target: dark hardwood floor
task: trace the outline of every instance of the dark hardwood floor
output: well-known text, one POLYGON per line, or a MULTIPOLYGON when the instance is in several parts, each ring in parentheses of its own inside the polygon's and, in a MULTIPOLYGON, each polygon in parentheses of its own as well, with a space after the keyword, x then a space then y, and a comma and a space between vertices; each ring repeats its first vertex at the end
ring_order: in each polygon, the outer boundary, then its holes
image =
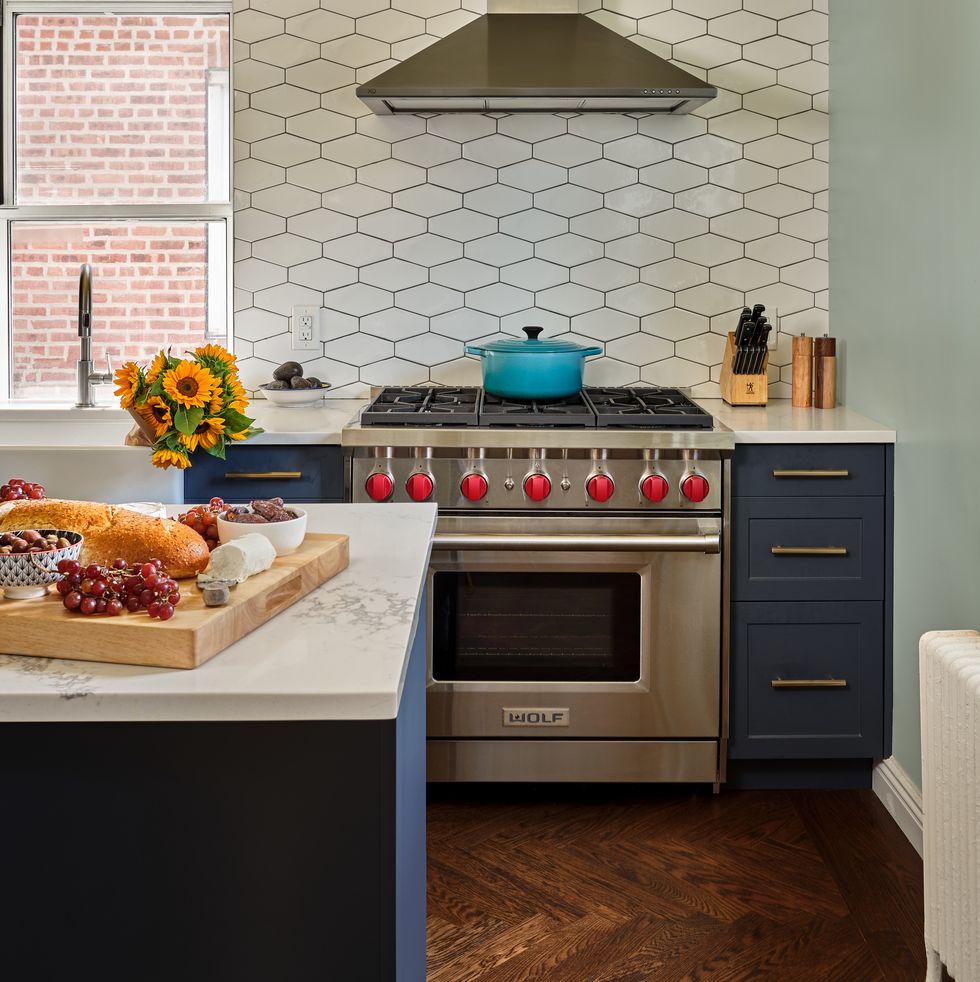
POLYGON ((780 980, 784 982, 920 982, 926 976, 922 934, 922 868, 918 856, 872 792, 728 792, 718 795, 658 787, 430 786, 428 821, 428 982, 673 982, 677 980, 780 980))

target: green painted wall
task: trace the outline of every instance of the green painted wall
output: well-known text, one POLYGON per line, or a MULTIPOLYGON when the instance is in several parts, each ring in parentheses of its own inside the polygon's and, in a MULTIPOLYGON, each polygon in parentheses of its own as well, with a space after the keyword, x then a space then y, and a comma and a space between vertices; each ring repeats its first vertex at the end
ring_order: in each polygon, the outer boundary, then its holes
POLYGON ((980 627, 980 192, 980 2, 968 0, 835 0, 831 4, 831 138, 830 251, 832 332, 841 338, 843 398, 849 406, 899 430, 896 476, 895 756, 921 787, 917 642, 925 630, 980 627))

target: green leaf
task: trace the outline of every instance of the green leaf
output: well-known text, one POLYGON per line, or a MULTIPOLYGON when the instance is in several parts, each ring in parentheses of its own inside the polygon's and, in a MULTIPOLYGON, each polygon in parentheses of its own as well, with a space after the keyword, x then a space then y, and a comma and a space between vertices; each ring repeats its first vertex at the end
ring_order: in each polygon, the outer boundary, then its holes
POLYGON ((188 436, 192 435, 201 423, 204 417, 204 409, 201 407, 193 408, 179 407, 174 414, 174 424, 177 430, 181 433, 188 436))
MULTIPOLYGON (((180 439, 177 433, 171 432, 164 437, 161 442, 164 448, 177 452, 185 452, 186 448, 180 443, 180 439)), ((156 447, 157 450, 162 447, 156 447)))
POLYGON ((162 377, 163 373, 161 372, 160 376, 151 384, 146 394, 147 397, 157 396, 158 397, 163 396, 164 393, 162 377))
POLYGON ((253 420, 234 409, 227 409, 221 414, 227 424, 229 429, 233 432, 238 432, 249 428, 253 420))
POLYGON ((207 448, 207 452, 213 456, 225 461, 225 442, 224 437, 220 437, 218 443, 213 447, 207 448))

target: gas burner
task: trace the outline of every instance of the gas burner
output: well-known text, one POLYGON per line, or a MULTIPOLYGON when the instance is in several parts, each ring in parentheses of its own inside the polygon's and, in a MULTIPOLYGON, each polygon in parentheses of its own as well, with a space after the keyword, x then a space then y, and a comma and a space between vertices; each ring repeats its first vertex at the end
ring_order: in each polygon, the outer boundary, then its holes
POLYGON ((598 427, 659 427, 664 428, 687 427, 710 429, 713 425, 712 417, 682 392, 674 388, 648 387, 630 388, 585 388, 585 396, 594 407, 598 427))
POLYGON ((474 387, 442 388, 420 386, 416 387, 386 387, 370 406, 365 410, 362 419, 362 425, 415 426, 477 426, 479 421, 479 407, 483 390, 474 387))
POLYGON ((361 425, 366 426, 519 428, 566 428, 589 429, 613 427, 637 429, 713 429, 713 418, 678 389, 653 387, 607 388, 588 387, 571 397, 550 401, 504 399, 474 387, 449 388, 411 386, 386 388, 362 414, 361 425))
POLYGON ((511 400, 489 394, 485 391, 480 416, 480 426, 500 426, 555 427, 559 426, 594 427, 595 422, 594 412, 581 392, 572 397, 550 401, 524 400, 511 400))

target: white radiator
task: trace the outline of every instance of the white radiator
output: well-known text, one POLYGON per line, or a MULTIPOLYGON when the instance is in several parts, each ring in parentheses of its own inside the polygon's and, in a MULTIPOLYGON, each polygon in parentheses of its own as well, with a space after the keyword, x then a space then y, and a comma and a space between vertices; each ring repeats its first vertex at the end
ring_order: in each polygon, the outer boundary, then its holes
POLYGON ((972 631, 925 633, 920 642, 920 690, 923 768, 925 925, 925 941, 928 960, 927 982, 939 982, 943 963, 956 982, 980 982, 980 634, 972 631))

